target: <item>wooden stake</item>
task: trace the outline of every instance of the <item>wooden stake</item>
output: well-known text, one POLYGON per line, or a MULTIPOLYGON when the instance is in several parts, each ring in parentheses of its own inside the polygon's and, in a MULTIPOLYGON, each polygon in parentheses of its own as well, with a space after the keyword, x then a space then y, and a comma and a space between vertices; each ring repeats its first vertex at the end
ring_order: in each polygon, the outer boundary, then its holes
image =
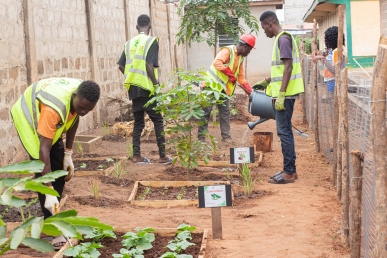
POLYGON ((362 202, 361 204, 362 188, 362 166, 363 156, 360 150, 354 150, 351 152, 352 158, 353 176, 351 180, 350 195, 350 215, 351 213, 350 222, 350 242, 351 258, 360 258, 361 248, 361 210, 362 202))
POLYGON ((346 247, 349 245, 348 236, 349 238, 349 156, 349 148, 348 125, 348 75, 347 70, 345 67, 341 73, 341 110, 341 124, 342 154, 342 194, 341 198, 342 214, 342 229, 343 227, 341 238, 342 245, 346 247))
POLYGON ((337 8, 337 12, 338 28, 338 32, 337 53, 338 61, 341 63, 343 55, 343 37, 344 19, 344 12, 345 8, 344 5, 339 5, 337 8))
MULTIPOLYGON (((303 41, 303 36, 301 36, 299 45, 299 49, 301 68, 304 87, 305 89, 305 73, 304 69, 305 57, 305 45, 303 41)), ((306 112, 306 102, 305 93, 303 94, 301 94, 301 99, 303 118, 303 123, 305 124, 307 123, 306 112)))
POLYGON ((386 97, 387 75, 387 37, 381 37, 379 43, 377 55, 374 67, 373 78, 373 84, 371 90, 371 125, 371 137, 373 145, 373 153, 374 165, 375 183, 374 190, 375 195, 374 199, 376 220, 375 225, 375 234, 376 238, 375 249, 375 257, 387 257, 387 190, 387 139, 386 116, 386 97))
MULTIPOLYGON (((319 134, 319 130, 318 107, 318 80, 317 61, 313 66, 313 75, 314 95, 314 127, 313 129, 315 137, 316 151, 319 152, 320 150, 319 134)), ((315 19, 314 18, 313 31, 312 52, 314 57, 317 53, 317 23, 315 19)))
POLYGON ((337 120, 337 124, 336 145, 335 143, 336 149, 336 163, 337 191, 337 195, 339 200, 341 200, 342 190, 342 151, 341 138, 342 132, 341 134, 342 129, 341 116, 341 98, 340 94, 341 90, 341 81, 340 72, 341 66, 341 62, 336 62, 335 67, 335 72, 336 76, 335 83, 335 117, 337 120))
POLYGON ((212 221, 212 229, 213 239, 222 239, 222 226, 221 211, 221 207, 213 207, 212 209, 211 207, 212 221))

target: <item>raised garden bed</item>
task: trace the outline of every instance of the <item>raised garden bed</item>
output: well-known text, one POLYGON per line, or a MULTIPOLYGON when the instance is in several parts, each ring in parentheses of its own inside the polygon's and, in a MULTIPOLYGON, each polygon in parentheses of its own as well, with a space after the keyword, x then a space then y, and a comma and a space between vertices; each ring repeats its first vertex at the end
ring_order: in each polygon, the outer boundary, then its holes
POLYGON ((230 181, 136 181, 130 196, 128 200, 131 204, 138 206, 155 207, 170 207, 181 206, 198 205, 197 192, 196 193, 197 186, 202 186, 226 184, 230 184, 230 181), (188 199, 187 197, 191 198, 193 199, 188 199))
MULTIPOLYGON (((102 139, 100 136, 80 135, 76 135, 74 141, 73 148, 75 152, 80 153, 88 153, 95 149, 99 146, 102 141, 102 139)), ((64 142, 65 144, 65 139, 64 142)))
POLYGON ((122 160, 126 159, 126 157, 114 158, 96 157, 98 158, 80 158, 74 159, 74 165, 75 171, 74 176, 88 176, 98 174, 104 175, 106 176, 110 174, 110 173, 114 168, 116 162, 122 162, 122 160))
MULTIPOLYGON (((206 164, 202 161, 198 161, 198 165, 200 166, 207 167, 228 167, 237 168, 238 164, 230 164, 230 155, 226 153, 222 154, 218 154, 214 156, 213 155, 213 160, 211 160, 206 164)), ((255 161, 256 162, 247 164, 248 168, 254 168, 258 167, 262 164, 263 160, 263 153, 262 151, 258 151, 256 152, 255 153, 255 161)))
MULTIPOLYGON (((159 257, 168 250, 166 247, 169 241, 175 238, 177 230, 172 228, 160 228, 155 230, 155 241, 151 243, 154 246, 150 249, 144 252, 144 258, 150 258, 159 257)), ((118 239, 107 238, 103 239, 101 243, 104 247, 98 250, 101 254, 100 258, 110 258, 115 252, 117 255, 122 247, 121 240, 122 242, 122 236, 127 232, 134 231, 131 229, 120 227, 116 227, 114 231, 118 239)), ((208 234, 208 229, 200 230, 196 229, 196 230, 192 232, 192 238, 191 242, 195 243, 195 246, 190 247, 185 250, 184 254, 189 254, 193 256, 193 258, 205 258, 205 254, 207 242, 208 234)), ((63 254, 65 250, 67 250, 70 246, 68 242, 55 255, 53 258, 60 258, 65 257, 63 254)), ((76 239, 71 239, 72 245, 78 245, 79 241, 76 239)))

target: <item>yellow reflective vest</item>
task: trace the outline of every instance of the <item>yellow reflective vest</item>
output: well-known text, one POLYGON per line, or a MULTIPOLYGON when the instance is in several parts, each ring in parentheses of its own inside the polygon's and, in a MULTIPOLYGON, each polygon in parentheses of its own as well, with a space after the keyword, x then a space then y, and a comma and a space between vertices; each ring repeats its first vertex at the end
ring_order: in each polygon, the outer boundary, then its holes
POLYGON ((58 139, 62 137, 62 133, 70 129, 78 117, 77 115, 69 121, 67 121, 70 111, 72 93, 76 90, 82 81, 83 80, 68 78, 52 78, 41 80, 29 86, 13 106, 11 110, 12 118, 22 143, 29 155, 35 159, 39 159, 40 143, 37 128, 40 116, 40 102, 52 108, 59 114, 61 121, 57 126, 57 129, 53 139, 52 144, 56 143, 58 139))
POLYGON ((291 75, 286 91, 285 96, 292 96, 297 95, 304 92, 304 86, 302 77, 302 73, 299 55, 296 42, 291 34, 287 32, 283 31, 277 35, 275 39, 272 53, 271 76, 271 81, 269 85, 266 90, 266 94, 274 98, 278 97, 282 82, 284 70, 284 66, 283 62, 280 58, 280 51, 278 45, 278 41, 280 36, 286 33, 291 38, 292 42, 292 57, 293 67, 291 75))
MULTIPOLYGON (((154 41, 159 39, 141 33, 132 39, 126 42, 124 52, 125 50, 126 61, 124 73, 125 77, 124 85, 128 91, 131 85, 132 84, 142 88, 151 92, 150 95, 154 95, 153 94, 155 90, 152 82, 147 73, 146 66, 146 60, 147 54, 154 41)), ((157 68, 154 68, 154 73, 157 80, 158 80, 158 75, 157 68)))
MULTIPOLYGON (((210 68, 207 72, 207 77, 210 81, 209 87, 214 90, 221 92, 223 91, 229 96, 233 95, 233 94, 235 90, 235 84, 232 84, 229 80, 228 76, 226 75, 222 72, 218 70, 217 70, 212 64, 210 68)), ((221 48, 221 49, 226 48, 228 48, 230 52, 230 58, 228 63, 223 65, 227 66, 225 67, 230 67, 231 71, 234 66, 235 58, 235 52, 234 50, 235 46, 231 45, 230 46, 226 46, 221 48)), ((239 59, 237 69, 234 75, 236 79, 237 77, 238 79, 239 70, 240 66, 244 59, 243 56, 239 56, 239 59)))

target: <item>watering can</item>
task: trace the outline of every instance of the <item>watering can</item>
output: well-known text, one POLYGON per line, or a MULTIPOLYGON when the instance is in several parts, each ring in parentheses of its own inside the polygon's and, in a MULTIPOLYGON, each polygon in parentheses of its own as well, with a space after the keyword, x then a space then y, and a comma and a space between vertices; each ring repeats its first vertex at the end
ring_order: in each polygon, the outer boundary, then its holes
POLYGON ((259 91, 254 90, 249 97, 248 112, 254 116, 259 116, 260 118, 258 121, 254 122, 248 122, 248 126, 251 131, 256 125, 257 125, 270 119, 275 119, 275 116, 273 107, 272 102, 272 98, 268 96, 264 93, 259 91))

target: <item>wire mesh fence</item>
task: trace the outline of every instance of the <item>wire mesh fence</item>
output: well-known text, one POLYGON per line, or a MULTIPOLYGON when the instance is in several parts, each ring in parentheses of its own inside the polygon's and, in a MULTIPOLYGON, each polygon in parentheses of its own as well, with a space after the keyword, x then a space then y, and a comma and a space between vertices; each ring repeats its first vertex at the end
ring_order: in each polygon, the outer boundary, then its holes
MULTIPOLYGON (((370 129, 370 91, 372 83, 371 79, 365 74, 349 70, 348 73, 348 123, 349 145, 349 151, 356 149, 360 150, 364 156, 362 186, 362 257, 370 257, 374 254, 375 238, 375 217, 374 194, 374 175, 373 156, 370 129)), ((320 149, 331 163, 333 163, 333 145, 336 144, 336 139, 333 139, 334 121, 334 107, 337 103, 334 102, 334 95, 333 91, 335 82, 329 82, 322 77, 323 65, 320 63, 317 64, 317 76, 313 76, 313 68, 314 64, 311 59, 306 56, 304 59, 303 72, 304 70, 306 117, 311 129, 313 128, 314 120, 314 98, 315 90, 314 86, 317 82, 318 129, 320 145, 320 149)), ((353 177, 353 170, 350 159, 350 182, 352 185, 353 180, 361 180, 353 177)))

